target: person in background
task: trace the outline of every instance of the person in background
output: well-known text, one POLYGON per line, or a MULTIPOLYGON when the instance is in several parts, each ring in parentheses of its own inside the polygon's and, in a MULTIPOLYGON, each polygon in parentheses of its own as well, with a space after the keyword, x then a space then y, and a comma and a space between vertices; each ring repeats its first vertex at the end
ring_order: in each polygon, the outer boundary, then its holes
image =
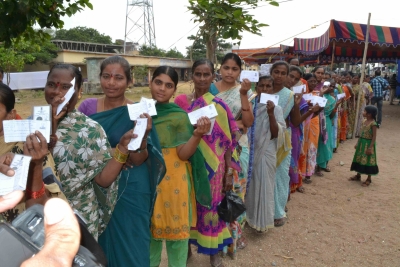
MULTIPOLYGON (((199 145, 200 150, 203 154, 205 159, 205 167, 208 171, 208 175, 212 196, 211 208, 207 208, 197 204, 197 223, 196 227, 192 228, 190 236, 190 244, 196 244, 198 253, 206 254, 210 256, 210 264, 214 267, 218 266, 223 267, 222 260, 217 253, 233 242, 231 235, 226 223, 218 215, 217 208, 224 196, 224 192, 232 190, 234 168, 238 168, 232 156, 237 145, 237 141, 239 134, 239 129, 229 108, 222 100, 212 95, 209 91, 210 86, 214 78, 214 64, 204 58, 196 61, 192 67, 192 71, 194 86, 194 92, 187 95, 180 95, 175 98, 175 103, 188 113, 211 104, 215 105, 218 115, 215 119, 214 126, 210 135, 204 135, 199 145)), ((189 245, 188 258, 192 253, 189 245)))
POLYGON ((4 73, 4 71, 1 67, 0 69, 0 83, 3 83, 4 73))
MULTIPOLYGON (((295 86, 306 85, 306 92, 304 93, 309 93, 308 85, 306 80, 305 80, 302 76, 295 86)), ((289 63, 290 66, 293 66, 300 67, 300 63, 298 58, 291 58, 288 63, 289 63)))
POLYGON ((263 232, 274 227, 274 219, 275 207, 274 198, 275 184, 276 162, 278 140, 283 140, 286 123, 283 117, 282 108, 279 106, 275 106, 273 102, 269 101, 265 104, 259 103, 261 93, 271 93, 273 85, 273 81, 271 76, 261 76, 256 86, 258 95, 255 100, 254 109, 253 113, 255 118, 253 126, 249 130, 250 154, 254 156, 250 158, 249 169, 248 190, 246 196, 247 223, 252 228, 259 232, 263 232))
POLYGON ((332 119, 336 113, 337 107, 342 103, 343 99, 336 101, 335 98, 330 95, 330 92, 334 90, 336 82, 332 79, 329 79, 330 85, 322 88, 320 92, 320 96, 326 98, 327 100, 326 106, 325 106, 323 111, 325 116, 326 123, 325 124, 326 129, 325 136, 320 135, 318 146, 317 159, 317 165, 315 174, 319 176, 323 176, 322 170, 326 172, 332 172, 327 163, 332 159, 333 153, 332 143, 333 143, 334 136, 332 133, 332 119))
POLYGON ((397 80, 397 75, 395 74, 393 74, 389 81, 390 87, 390 105, 394 105, 393 101, 396 96, 396 88, 399 84, 399 82, 397 80))
POLYGON ((289 170, 291 158, 291 129, 289 126, 291 122, 294 127, 298 127, 301 123, 301 117, 299 105, 301 100, 302 94, 295 94, 289 89, 284 86, 289 73, 289 64, 284 61, 277 61, 271 66, 270 73, 274 81, 271 93, 279 96, 278 105, 282 108, 283 114, 287 127, 285 130, 284 140, 277 151, 277 164, 275 190, 274 194, 275 204, 274 224, 276 227, 283 226, 286 222, 286 213, 285 209, 290 190, 289 185, 290 181, 289 170))
POLYGON ((364 88, 365 88, 369 89, 365 92, 366 94, 366 105, 369 105, 373 96, 373 90, 370 84, 371 77, 370 75, 366 75, 364 79, 363 84, 364 88))
POLYGON ((349 118, 349 110, 352 93, 351 88, 350 88, 348 83, 346 83, 346 76, 348 76, 348 72, 344 72, 342 73, 341 82, 341 87, 345 96, 343 103, 341 107, 342 112, 341 116, 340 127, 340 139, 341 143, 345 142, 347 140, 347 136, 349 125, 348 126, 349 118))
POLYGON ((377 161, 376 147, 377 129, 379 128, 376 121, 377 111, 377 107, 369 105, 365 107, 363 114, 365 118, 363 123, 360 137, 357 143, 354 148, 356 149, 350 171, 356 171, 357 174, 349 179, 351 181, 361 181, 361 174, 368 175, 366 181, 362 182, 362 186, 369 186, 372 181, 371 176, 376 176, 379 172, 377 161))
POLYGON ((383 96, 383 91, 391 88, 390 87, 390 86, 386 79, 382 78, 381 76, 381 72, 380 70, 376 70, 374 79, 371 80, 371 86, 373 90, 373 96, 371 100, 371 105, 376 105, 378 110, 377 121, 378 127, 381 125, 382 121, 382 116, 383 96))
MULTIPOLYGON (((149 119, 145 134, 138 150, 129 153, 128 167, 120 171, 117 201, 109 223, 106 229, 99 238, 99 242, 105 253, 110 267, 129 266, 138 267, 150 265, 150 247, 151 235, 149 226, 155 199, 157 186, 165 174, 166 169, 157 132, 152 125, 152 119, 147 113, 140 116, 149 119)), ((109 142, 112 148, 120 147, 119 141, 126 131, 132 131, 134 124, 130 119, 126 104, 134 103, 125 97, 126 88, 131 84, 131 69, 127 60, 119 56, 112 56, 105 59, 100 66, 100 84, 104 93, 104 97, 98 99, 94 98, 84 100, 78 109, 101 125, 107 135, 105 142, 109 142)))

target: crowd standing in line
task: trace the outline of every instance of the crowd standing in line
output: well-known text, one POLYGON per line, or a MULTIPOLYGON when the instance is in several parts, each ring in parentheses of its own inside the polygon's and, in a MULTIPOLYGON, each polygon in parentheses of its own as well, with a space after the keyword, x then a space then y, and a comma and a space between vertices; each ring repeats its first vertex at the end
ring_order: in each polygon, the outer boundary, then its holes
POLYGON ((214 64, 207 60, 197 60, 192 67, 193 92, 175 97, 179 74, 170 66, 160 66, 154 72, 149 85, 152 97, 156 102, 157 116, 142 114, 140 118, 147 118, 146 132, 139 149, 130 152, 127 144, 136 137, 132 130, 136 124, 130 120, 127 104, 134 103, 124 95, 132 80, 129 63, 123 57, 113 56, 102 61, 99 72, 104 97, 87 99, 76 109, 82 93, 82 75, 78 69, 69 64, 57 64, 50 70, 45 86, 45 98, 52 110, 52 132, 49 145, 39 131, 29 135, 24 143, 5 143, 2 121, 16 118, 14 94, 8 86, 0 83, 0 154, 13 153, 29 155, 32 159, 25 197, 16 208, 2 212, 3 220, 10 221, 24 209, 36 203, 45 204, 49 198, 61 198, 83 214, 91 234, 97 239, 106 256, 109 266, 159 266, 161 262, 162 242, 166 242, 168 266, 185 266, 192 253, 191 245, 197 246, 197 252, 209 256, 211 266, 224 266, 219 253, 234 259, 240 256, 239 250, 246 247, 247 241, 243 235, 243 228, 246 224, 260 233, 285 224, 287 220, 287 203, 294 192, 304 193, 313 175, 321 176, 330 171, 329 162, 342 143, 353 136, 353 131, 358 140, 351 170, 356 172, 350 181, 361 181, 361 175, 368 175, 362 186, 369 186, 372 181, 371 177, 379 173, 376 151, 377 130, 382 122, 382 91, 390 87, 377 70, 370 86, 367 79, 360 85, 360 75, 347 72, 332 74, 319 65, 309 74, 304 75, 296 58, 289 62, 279 61, 271 65, 269 73, 262 73, 253 93, 251 89, 251 82, 245 78, 242 83, 237 82, 242 69, 242 60, 235 54, 229 53, 222 59, 219 80, 215 81, 214 64), (245 203, 247 211, 233 221, 225 222, 218 216, 218 206, 227 191, 234 191, 245 203), (219 115, 212 119, 202 117, 192 126, 186 114, 209 105, 214 105, 219 115), (293 93, 293 86, 306 85, 306 93, 326 99, 326 105, 322 107, 305 99, 302 93, 293 93), (56 115, 57 108, 72 85, 72 79, 76 80, 74 94, 60 114, 56 115), (271 101, 260 103, 261 93, 279 96, 278 106, 271 101), (338 99, 338 94, 344 94, 343 98, 338 99))

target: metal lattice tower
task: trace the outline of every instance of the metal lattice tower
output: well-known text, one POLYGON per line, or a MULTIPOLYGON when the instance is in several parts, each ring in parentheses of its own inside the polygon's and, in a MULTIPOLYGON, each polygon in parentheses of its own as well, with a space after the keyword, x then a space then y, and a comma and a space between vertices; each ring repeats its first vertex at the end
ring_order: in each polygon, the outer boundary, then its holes
POLYGON ((154 24, 153 1, 151 0, 127 0, 126 19, 125 29, 124 50, 124 54, 126 51, 126 43, 128 42, 144 44, 148 46, 155 46, 156 44, 155 28, 154 24))

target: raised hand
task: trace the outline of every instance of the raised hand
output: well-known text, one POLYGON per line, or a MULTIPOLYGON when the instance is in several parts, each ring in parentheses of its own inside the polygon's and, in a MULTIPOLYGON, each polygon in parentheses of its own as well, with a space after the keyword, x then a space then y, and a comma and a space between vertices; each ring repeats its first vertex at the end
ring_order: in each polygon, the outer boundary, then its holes
POLYGON ((25 155, 32 157, 31 161, 33 162, 31 163, 42 163, 44 159, 47 155, 49 153, 48 148, 48 146, 46 140, 40 131, 35 131, 35 133, 33 133, 27 136, 26 141, 24 144, 23 148, 24 154, 25 155))
POLYGON ((275 104, 271 101, 267 101, 266 107, 268 115, 273 115, 274 113, 275 104))
POLYGON ((210 130, 211 126, 211 122, 209 118, 205 117, 202 117, 198 119, 196 126, 196 128, 193 133, 194 136, 201 137, 210 130))
POLYGON ((247 93, 251 88, 251 82, 247 79, 243 79, 242 84, 241 82, 241 87, 239 91, 241 95, 246 95, 247 97, 247 93))

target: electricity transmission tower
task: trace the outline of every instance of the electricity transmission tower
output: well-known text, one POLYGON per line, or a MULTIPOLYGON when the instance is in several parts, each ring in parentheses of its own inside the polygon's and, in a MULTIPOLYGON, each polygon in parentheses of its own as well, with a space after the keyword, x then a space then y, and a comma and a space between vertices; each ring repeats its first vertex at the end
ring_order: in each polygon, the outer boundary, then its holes
POLYGON ((153 0, 127 0, 126 19, 125 27, 124 48, 124 54, 126 51, 126 43, 129 42, 136 43, 140 43, 149 46, 155 46, 156 44, 155 28, 154 23, 153 0))

